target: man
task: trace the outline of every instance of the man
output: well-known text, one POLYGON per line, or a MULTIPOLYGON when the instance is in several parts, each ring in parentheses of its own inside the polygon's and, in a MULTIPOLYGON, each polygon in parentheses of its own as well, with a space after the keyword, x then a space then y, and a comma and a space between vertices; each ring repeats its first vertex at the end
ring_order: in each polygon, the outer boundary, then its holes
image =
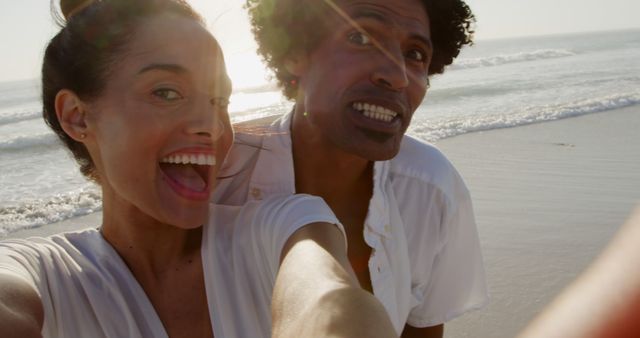
POLYGON ((384 306, 397 333, 403 337, 442 337, 445 322, 469 310, 481 307, 487 299, 479 242, 469 195, 462 179, 444 156, 432 146, 404 135, 414 112, 421 103, 429 86, 429 76, 441 72, 458 54, 461 47, 471 42, 473 15, 463 0, 248 0, 248 6, 260 52, 276 76, 286 96, 296 102, 293 111, 270 124, 263 121, 239 128, 236 143, 223 170, 231 177, 221 182, 214 199, 219 203, 241 205, 250 200, 260 200, 272 195, 301 193, 322 196, 345 228, 348 245, 348 259, 362 288, 371 291, 384 306))

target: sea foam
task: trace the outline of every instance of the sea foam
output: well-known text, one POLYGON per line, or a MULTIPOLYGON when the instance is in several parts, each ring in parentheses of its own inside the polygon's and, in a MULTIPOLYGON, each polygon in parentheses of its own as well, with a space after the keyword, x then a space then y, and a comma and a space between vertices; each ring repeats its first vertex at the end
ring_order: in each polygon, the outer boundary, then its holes
POLYGON ((546 59, 551 59, 572 56, 577 54, 572 51, 563 49, 542 49, 539 50, 509 54, 494 55, 492 56, 476 58, 468 58, 460 59, 451 65, 450 69, 462 69, 497 66, 505 64, 523 62, 546 59))
POLYGON ((0 151, 17 151, 34 148, 38 148, 53 147, 59 146, 58 138, 51 132, 42 133, 33 135, 20 135, 0 140, 0 151))
POLYGON ((101 210, 102 206, 100 192, 96 189, 82 189, 82 190, 54 196, 50 198, 39 200, 21 201, 19 205, 0 207, 0 239, 10 233, 22 229, 32 228, 60 221, 71 218, 86 215, 101 210))
POLYGON ((35 111, 31 109, 25 108, 27 109, 15 109, 0 111, 0 125, 4 125, 13 123, 35 119, 42 119, 42 112, 35 111))
POLYGON ((446 117, 425 119, 421 121, 415 121, 409 130, 410 134, 429 142, 433 142, 437 140, 472 132, 513 127, 548 121, 617 109, 640 104, 640 93, 632 93, 628 94, 612 95, 593 99, 589 99, 560 104, 532 107, 524 107, 521 111, 498 114, 491 114, 471 116, 446 117))

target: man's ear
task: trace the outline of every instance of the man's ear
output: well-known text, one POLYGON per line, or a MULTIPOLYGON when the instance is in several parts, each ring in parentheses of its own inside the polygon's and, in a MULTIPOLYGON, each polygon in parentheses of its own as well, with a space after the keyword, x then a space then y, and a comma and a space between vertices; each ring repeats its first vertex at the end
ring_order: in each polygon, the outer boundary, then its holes
POLYGON ((284 63, 285 69, 291 74, 297 77, 301 77, 305 72, 307 68, 308 64, 308 57, 306 53, 299 51, 295 51, 290 53, 290 55, 285 58, 284 63))
POLYGON ((65 89, 58 92, 55 98, 55 109, 58 120, 63 130, 72 138, 77 141, 82 142, 87 137, 86 110, 86 106, 82 100, 72 91, 65 89))

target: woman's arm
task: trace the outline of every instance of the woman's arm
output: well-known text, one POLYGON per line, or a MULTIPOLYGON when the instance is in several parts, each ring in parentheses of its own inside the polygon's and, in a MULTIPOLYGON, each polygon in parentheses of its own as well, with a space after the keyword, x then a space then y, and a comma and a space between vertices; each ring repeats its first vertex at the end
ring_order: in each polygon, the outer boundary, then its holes
POLYGON ((382 304, 370 293, 360 287, 348 261, 344 237, 335 225, 326 223, 314 223, 301 228, 290 237, 283 248, 280 267, 276 280, 272 302, 273 337, 278 338, 321 337, 355 337, 387 338, 398 337, 382 304))
POLYGON ((0 337, 11 338, 21 338, 42 337, 41 332, 43 324, 44 313, 42 303, 36 291, 27 283, 19 277, 6 273, 0 272, 0 337))

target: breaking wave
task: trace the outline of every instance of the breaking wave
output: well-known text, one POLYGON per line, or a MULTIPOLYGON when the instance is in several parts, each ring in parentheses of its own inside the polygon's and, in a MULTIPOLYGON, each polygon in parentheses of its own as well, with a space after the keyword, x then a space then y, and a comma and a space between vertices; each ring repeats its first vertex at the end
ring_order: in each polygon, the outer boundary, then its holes
POLYGON ((559 49, 543 49, 535 51, 515 53, 513 54, 506 54, 477 58, 466 58, 460 59, 450 66, 451 69, 465 69, 472 68, 489 67, 512 63, 525 62, 546 59, 551 59, 572 56, 577 54, 569 50, 559 49))
POLYGON ((417 122, 409 131, 412 135, 430 142, 471 132, 513 127, 554 120, 617 109, 640 104, 640 93, 623 95, 613 95, 599 98, 577 101, 563 104, 525 107, 520 112, 507 112, 500 114, 493 114, 474 116, 463 116, 435 118, 417 122))
POLYGON ((57 195, 48 199, 25 201, 18 205, 2 207, 0 209, 0 238, 4 237, 8 234, 18 230, 37 227, 48 224, 65 220, 71 218, 85 215, 102 210, 101 195, 97 189, 84 189, 79 191, 66 194, 57 195))

